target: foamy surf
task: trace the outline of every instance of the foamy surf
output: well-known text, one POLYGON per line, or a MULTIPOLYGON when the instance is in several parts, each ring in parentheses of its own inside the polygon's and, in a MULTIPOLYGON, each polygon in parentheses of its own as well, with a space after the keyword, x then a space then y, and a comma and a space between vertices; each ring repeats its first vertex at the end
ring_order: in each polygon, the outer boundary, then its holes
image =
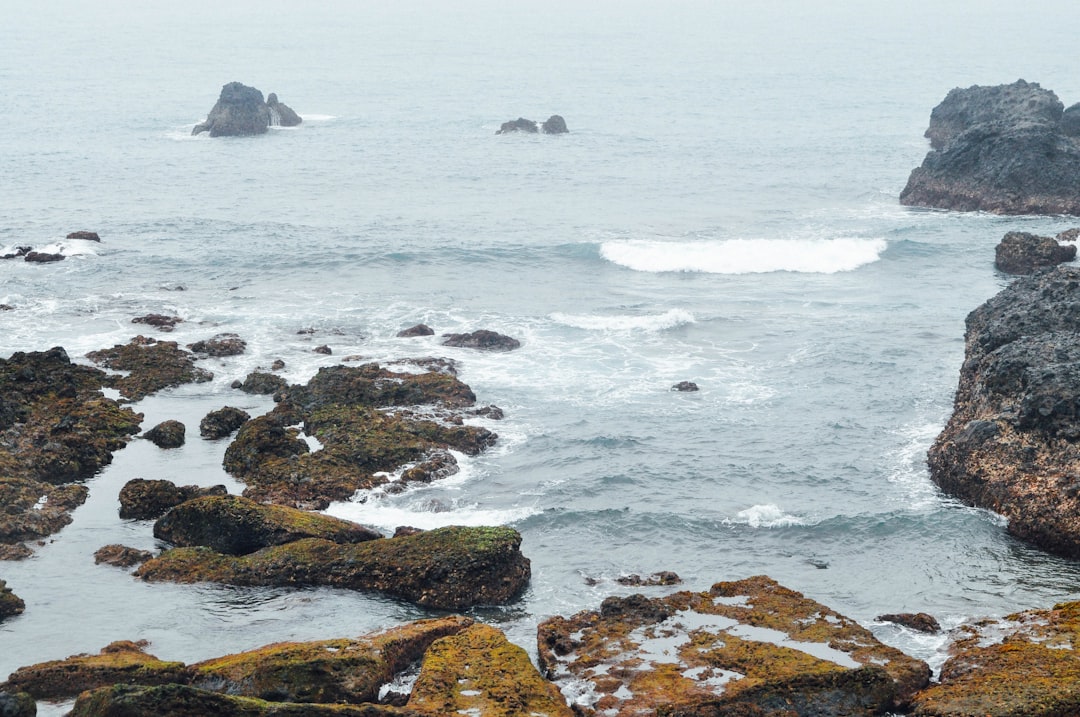
POLYGON ((453 525, 460 526, 483 526, 512 524, 540 512, 538 508, 481 509, 472 504, 460 505, 455 501, 451 503, 435 500, 414 499, 407 503, 399 504, 389 496, 372 495, 362 502, 346 501, 332 503, 323 512, 328 515, 344 519, 391 534, 399 526, 409 526, 426 530, 453 525))
POLYGON ((756 504, 746 509, 736 512, 736 518, 724 522, 747 525, 753 528, 773 528, 806 525, 807 521, 794 515, 785 512, 778 506, 774 504, 756 504))
POLYGON ((887 246, 885 239, 851 238, 828 239, 741 239, 685 241, 625 240, 604 242, 601 246, 601 256, 614 263, 636 271, 651 272, 689 272, 729 274, 767 273, 781 271, 828 274, 852 270, 878 260, 887 246))
POLYGON ((690 312, 678 308, 659 314, 636 316, 574 315, 557 312, 549 315, 553 321, 570 327, 598 331, 634 331, 657 332, 696 322, 695 316, 690 312))

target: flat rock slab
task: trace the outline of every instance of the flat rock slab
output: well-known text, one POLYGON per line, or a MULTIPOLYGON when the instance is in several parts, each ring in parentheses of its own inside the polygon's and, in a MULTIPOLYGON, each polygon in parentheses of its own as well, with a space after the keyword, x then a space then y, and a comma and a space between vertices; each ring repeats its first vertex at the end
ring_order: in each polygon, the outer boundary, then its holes
POLYGON ((876 714, 905 705, 930 678, 929 666, 877 641, 870 632, 853 621, 763 576, 736 582, 718 583, 704 593, 681 592, 652 600, 640 595, 605 600, 598 611, 586 611, 570 618, 556 617, 541 623, 538 632, 539 663, 547 675, 559 684, 564 695, 583 711, 613 717, 656 713, 690 715, 762 714, 855 716, 876 714))

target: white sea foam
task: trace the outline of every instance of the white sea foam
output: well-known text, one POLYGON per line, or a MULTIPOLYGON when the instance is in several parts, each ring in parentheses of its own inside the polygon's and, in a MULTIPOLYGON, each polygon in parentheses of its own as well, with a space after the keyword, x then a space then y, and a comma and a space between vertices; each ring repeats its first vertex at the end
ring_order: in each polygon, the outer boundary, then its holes
POLYGON ((302 115, 302 120, 305 122, 315 122, 328 121, 337 119, 337 116, 324 114, 308 114, 306 113, 302 115))
POLYGON ((835 238, 831 239, 735 239, 686 241, 622 240, 603 242, 600 255, 611 262, 637 271, 652 272, 693 272, 727 274, 764 273, 782 271, 828 274, 852 270, 878 260, 888 244, 881 238, 835 238))
POLYGON ((599 331, 634 331, 657 332, 695 322, 695 317, 691 312, 680 309, 673 309, 663 313, 638 316, 575 315, 558 312, 549 315, 553 321, 576 328, 599 331))
POLYGON ((737 512, 735 519, 728 522, 748 525, 754 528, 766 527, 764 528, 784 527, 807 524, 805 520, 794 515, 786 513, 775 504, 758 504, 737 512))
POLYGON ((526 507, 505 509, 481 509, 472 504, 450 504, 434 501, 419 501, 409 504, 403 504, 378 496, 371 496, 365 502, 345 501, 333 503, 322 512, 328 515, 344 519, 391 533, 396 527, 405 525, 428 530, 452 525, 463 526, 481 526, 510 524, 540 512, 537 508, 526 507))

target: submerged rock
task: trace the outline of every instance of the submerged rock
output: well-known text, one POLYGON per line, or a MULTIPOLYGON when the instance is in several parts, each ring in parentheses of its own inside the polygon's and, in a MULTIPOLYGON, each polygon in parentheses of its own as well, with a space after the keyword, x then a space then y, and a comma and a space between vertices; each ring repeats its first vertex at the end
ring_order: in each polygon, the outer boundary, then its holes
POLYGON ((161 341, 139 335, 127 344, 90 352, 86 356, 97 365, 128 373, 122 376, 109 376, 106 385, 116 389, 129 400, 136 401, 160 390, 185 384, 206 382, 213 379, 213 373, 195 366, 192 354, 180 349, 176 342, 161 341))
POLYGON ((644 578, 640 575, 634 574, 619 577, 615 581, 621 585, 645 587, 652 586, 667 586, 681 584, 682 580, 677 574, 671 571, 661 571, 644 578))
POLYGON ((554 617, 539 625, 538 645, 540 666, 584 711, 621 717, 643 714, 696 715, 787 714, 803 716, 873 715, 905 705, 930 680, 929 666, 877 641, 870 632, 851 620, 763 576, 736 582, 723 582, 702 593, 681 592, 653 600, 640 595, 606 598, 599 611, 586 611, 570 618, 554 617))
POLYGON ((147 324, 166 332, 171 332, 174 328, 176 324, 184 322, 182 318, 175 316, 170 316, 159 314, 149 314, 131 319, 132 323, 141 324, 147 324))
POLYGON ((482 715, 486 717, 573 717, 573 713, 555 685, 543 679, 533 666, 525 650, 509 642, 503 633, 491 626, 476 624, 454 635, 436 640, 424 656, 420 673, 407 706, 424 714, 437 715, 482 715))
POLYGON ((239 585, 327 586, 387 593, 426 607, 455 610, 481 604, 503 604, 512 601, 528 583, 531 563, 520 552, 520 535, 514 529, 498 527, 447 527, 407 536, 344 545, 313 537, 267 548, 240 557, 224 555, 203 547, 173 549, 142 565, 135 574, 147 581, 212 582, 239 585))
POLYGON ((942 489, 968 503, 996 511, 1008 518, 1008 531, 1043 548, 1066 556, 1080 557, 1080 485, 1074 468, 1080 463, 1080 367, 1080 268, 1062 265, 1017 280, 968 315, 965 352, 951 418, 928 452, 929 475, 942 489))
POLYGON ((98 549, 94 554, 95 564, 105 564, 125 568, 134 567, 154 557, 150 551, 142 550, 118 544, 110 544, 98 549))
POLYGON ((145 520, 159 518, 171 508, 192 499, 205 496, 227 496, 227 488, 223 485, 201 487, 193 485, 177 486, 169 480, 151 480, 136 478, 127 482, 119 493, 120 508, 118 517, 125 519, 145 520))
POLYGON ((0 621, 4 620, 5 618, 20 614, 25 610, 25 602, 12 592, 7 586, 4 580, 0 580, 0 621))
POLYGON ((880 615, 874 619, 880 621, 889 622, 907 627, 917 631, 929 634, 935 634, 941 632, 941 627, 936 618, 929 614, 920 612, 921 613, 908 613, 886 614, 880 615))
POLYGON ((161 448, 176 448, 185 444, 185 434, 186 430, 184 424, 179 421, 173 420, 167 420, 158 424, 146 432, 143 437, 161 448))
POLYGON ((914 698, 915 714, 921 717, 1057 717, 1080 714, 1080 659, 1078 639, 1080 632, 1080 601, 1058 604, 1051 610, 1034 610, 1008 616, 1005 621, 963 626, 956 631, 960 638, 949 648, 953 656, 942 666, 939 683, 924 690, 914 698))
POLYGON ((460 334, 444 334, 442 344, 446 346, 470 348, 487 351, 510 351, 520 347, 520 341, 511 337, 493 331, 481 329, 470 333, 460 334))
POLYGON ((979 210, 1005 214, 1080 214, 1080 195, 1075 191, 1080 179, 1080 139, 1071 129, 1074 125, 1055 93, 1019 79, 1014 84, 953 89, 932 112, 927 133, 932 148, 919 168, 914 169, 900 197, 901 204, 967 211, 979 210))
POLYGON ((244 555, 271 546, 279 545, 304 538, 319 538, 338 543, 356 543, 383 538, 379 532, 342 519, 283 506, 260 504, 240 496, 220 495, 192 499, 174 507, 154 524, 154 536, 178 547, 205 546, 217 552, 232 555, 244 555))
POLYGON ((211 137, 265 134, 271 125, 292 126, 300 124, 301 118, 292 110, 278 101, 276 94, 270 93, 271 102, 264 101, 261 91, 238 82, 232 82, 223 86, 219 98, 203 123, 198 124, 193 128, 192 136, 208 131, 211 137))
POLYGON ((240 428, 251 417, 247 412, 235 407, 226 406, 220 409, 210 412, 200 421, 200 435, 204 438, 212 440, 226 437, 240 428))
POLYGON ((997 269, 1008 274, 1021 275, 1029 274, 1038 269, 1053 266, 1076 259, 1077 249, 1075 245, 1061 246, 1054 238, 1039 236, 1025 232, 1008 232, 997 246, 995 252, 995 265, 997 269))

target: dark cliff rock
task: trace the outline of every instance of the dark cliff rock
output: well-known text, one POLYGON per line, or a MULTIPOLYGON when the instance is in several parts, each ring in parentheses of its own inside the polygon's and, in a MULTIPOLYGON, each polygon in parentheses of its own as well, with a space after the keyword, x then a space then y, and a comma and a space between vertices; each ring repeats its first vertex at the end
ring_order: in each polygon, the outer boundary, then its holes
POLYGON ((1025 232, 1008 232, 997 246, 995 252, 995 267, 1005 273, 1017 275, 1027 275, 1038 269, 1050 267, 1076 259, 1077 248, 1075 245, 1062 246, 1054 238, 1039 236, 1025 232))
POLYGON ((442 345, 454 347, 470 348, 487 351, 510 351, 520 347, 520 341, 511 337, 493 331, 481 329, 470 333, 460 334, 443 334, 442 345))
POLYGON ((250 418, 249 414, 241 409, 230 406, 226 406, 220 409, 210 412, 200 421, 200 435, 204 438, 212 440, 226 437, 236 431, 250 418))
POLYGON ((186 429, 182 422, 170 419, 162 422, 156 425, 145 433, 143 437, 161 448, 176 448, 182 446, 185 442, 185 437, 186 429))
POLYGON ((652 600, 641 595, 604 600, 599 611, 587 611, 569 618, 556 617, 543 622, 538 629, 539 663, 546 674, 578 697, 581 712, 627 717, 640 714, 691 715, 725 715, 868 716, 904 706, 930 680, 929 666, 877 641, 870 632, 853 621, 761 575, 737 582, 718 583, 704 593, 681 592, 652 600))
POLYGON ((203 487, 193 485, 177 486, 169 480, 151 480, 136 478, 127 482, 120 491, 119 496, 120 505, 119 517, 123 519, 148 520, 159 518, 171 508, 180 504, 198 497, 227 495, 227 489, 222 485, 203 487))
POLYGON ((1080 194, 1076 190, 1080 177, 1080 140, 1070 128, 1075 124, 1071 110, 1067 118, 1058 96, 1036 84, 1019 80, 1011 85, 983 86, 953 89, 932 112, 927 134, 932 148, 921 166, 913 170, 900 198, 901 204, 967 211, 979 210, 1005 214, 1080 214, 1080 194))
POLYGON ((1080 332, 1080 268, 1063 265, 1019 279, 967 316, 965 360, 961 368, 953 414, 927 455, 931 478, 947 492, 969 503, 995 511, 1008 518, 1010 532, 1043 548, 1066 556, 1080 557, 1080 481, 1075 468, 1080 462, 1080 332))
POLYGON ((264 101, 262 92, 238 82, 232 82, 223 86, 218 100, 208 115, 206 121, 195 126, 192 132, 193 136, 208 131, 211 137, 253 135, 266 133, 270 125, 295 126, 301 122, 300 117, 289 108, 279 102, 276 95, 271 93, 272 103, 264 101))

